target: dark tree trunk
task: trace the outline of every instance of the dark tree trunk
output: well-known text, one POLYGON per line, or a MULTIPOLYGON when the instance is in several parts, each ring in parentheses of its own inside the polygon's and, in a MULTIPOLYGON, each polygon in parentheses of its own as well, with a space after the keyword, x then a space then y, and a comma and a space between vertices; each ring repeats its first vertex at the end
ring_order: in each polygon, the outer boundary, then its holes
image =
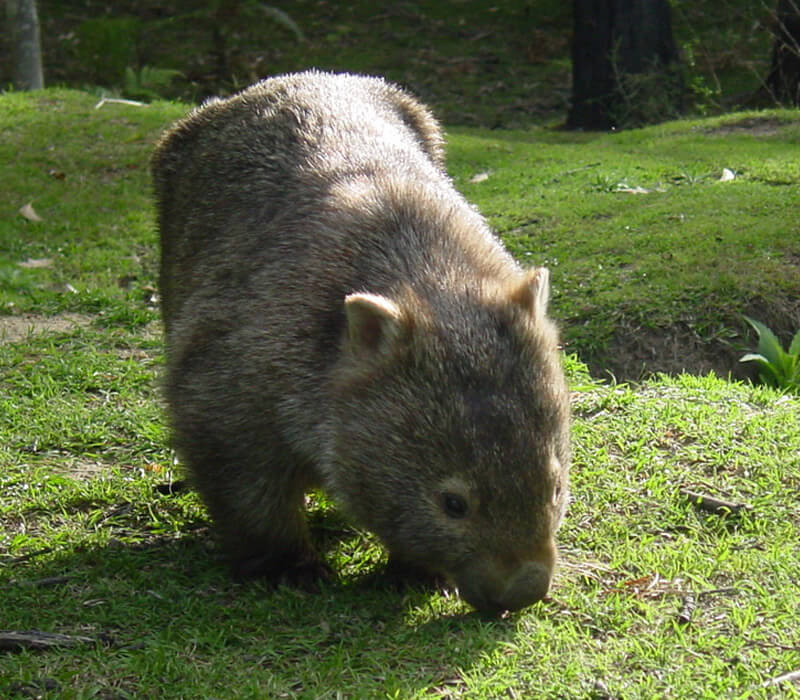
POLYGON ((574 33, 572 46, 573 88, 572 104, 567 123, 568 128, 597 129, 601 130, 663 120, 679 115, 682 105, 683 85, 678 52, 673 38, 668 0, 574 0, 574 33))
POLYGON ((39 24, 35 0, 6 0, 8 20, 13 34, 14 66, 14 86, 20 90, 29 90, 40 89, 44 87, 40 42, 39 24))
POLYGON ((772 55, 771 70, 766 82, 771 95, 777 102, 789 104, 800 107, 800 0, 779 0, 776 11, 775 20, 775 38, 772 55))

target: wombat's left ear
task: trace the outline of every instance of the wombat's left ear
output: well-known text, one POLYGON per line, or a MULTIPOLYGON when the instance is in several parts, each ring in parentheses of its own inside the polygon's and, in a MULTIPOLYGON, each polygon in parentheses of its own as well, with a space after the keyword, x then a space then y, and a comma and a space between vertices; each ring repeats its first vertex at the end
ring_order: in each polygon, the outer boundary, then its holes
POLYGON ((364 293, 346 295, 345 302, 345 309, 348 327, 348 337, 352 348, 357 352, 363 352, 367 354, 375 354, 388 351, 394 345, 401 333, 403 326, 402 312, 396 303, 384 296, 364 293))
POLYGON ((549 299, 549 270, 544 267, 526 269, 522 282, 510 293, 510 300, 537 316, 543 316, 546 312, 549 299))

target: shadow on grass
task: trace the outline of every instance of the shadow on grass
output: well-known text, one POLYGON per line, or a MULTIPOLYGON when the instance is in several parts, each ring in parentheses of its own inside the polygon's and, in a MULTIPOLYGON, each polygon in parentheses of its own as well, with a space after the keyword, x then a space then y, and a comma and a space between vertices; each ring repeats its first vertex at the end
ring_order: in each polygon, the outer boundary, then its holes
MULTIPOLYGON (((489 619, 469 610, 464 604, 423 587, 396 588, 381 572, 380 564, 363 573, 342 576, 313 593, 269 585, 263 581, 236 583, 231 579, 205 522, 197 521, 185 533, 158 536, 137 544, 117 541, 60 554, 49 553, 7 565, 6 571, 12 578, 4 593, 4 630, 37 630, 91 638, 97 642, 16 655, 6 652, 4 656, 22 666, 47 661, 43 669, 87 664, 86 678, 102 679, 110 666, 125 677, 136 676, 135 690, 147 695, 147 684, 169 678, 190 694, 192 683, 203 683, 204 672, 213 679, 217 663, 229 666, 234 677, 240 664, 248 667, 252 684, 286 689, 290 694, 328 684, 365 697, 392 691, 407 695, 428 687, 454 684, 480 658, 516 636, 516 617, 489 619), (176 667, 175 658, 186 659, 186 668, 176 667)), ((332 547, 338 542, 330 530, 324 536, 332 547)), ((59 676, 50 669, 47 683, 59 676)), ((18 680, 15 693, 26 693, 18 680)))

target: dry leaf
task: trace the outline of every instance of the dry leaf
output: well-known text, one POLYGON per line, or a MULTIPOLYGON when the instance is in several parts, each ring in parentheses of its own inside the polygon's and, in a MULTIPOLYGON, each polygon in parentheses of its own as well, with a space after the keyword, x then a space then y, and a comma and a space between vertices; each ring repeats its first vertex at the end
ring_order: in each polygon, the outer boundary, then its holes
POLYGON ((484 171, 474 175, 474 176, 469 179, 469 183, 477 183, 485 181, 489 178, 490 172, 488 171, 484 171))
POLYGON ((146 305, 152 307, 157 307, 160 303, 160 298, 157 290, 151 286, 147 285, 142 287, 143 299, 146 305))
POLYGON ((32 259, 28 258, 27 260, 17 263, 18 267, 29 268, 44 268, 51 267, 53 262, 51 258, 36 259, 32 259))
POLYGON ((736 176, 734 172, 727 168, 723 168, 722 174, 719 180, 721 182, 726 182, 734 180, 736 176))
POLYGON ((37 214, 32 205, 32 201, 28 203, 19 209, 19 213, 25 218, 31 221, 40 222, 44 220, 37 214))

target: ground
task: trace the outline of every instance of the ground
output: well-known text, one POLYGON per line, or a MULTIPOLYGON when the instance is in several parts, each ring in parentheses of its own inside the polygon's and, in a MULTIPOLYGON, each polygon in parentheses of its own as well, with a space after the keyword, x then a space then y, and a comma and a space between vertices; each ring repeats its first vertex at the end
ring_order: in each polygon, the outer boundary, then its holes
MULTIPOLYGON (((122 1, 111 4, 87 0, 40 0, 46 81, 145 100, 159 95, 196 102, 210 95, 229 93, 270 74, 316 66, 321 68, 379 73, 408 87, 428 103, 448 128, 463 125, 501 130, 542 126, 555 131, 562 127, 570 98, 570 13, 568 4, 543 0, 506 0, 489 4, 477 2, 332 3, 303 0, 290 4, 227 0, 210 3, 176 0, 167 3, 122 1)), ((689 71, 692 106, 702 112, 718 112, 751 101, 769 67, 769 8, 730 0, 724 3, 673 2, 675 33, 689 71)), ((746 350, 742 335, 748 329, 727 315, 724 332, 707 334, 683 319, 652 327, 622 312, 617 329, 601 354, 571 336, 567 340, 597 374, 636 379, 651 371, 716 371, 722 375, 746 376, 738 357, 746 350), (727 334, 730 328, 738 335, 734 343, 727 334)), ((763 320, 786 339, 795 330, 800 314, 791 296, 771 298, 767 294, 738 309, 763 320)), ((721 137, 744 135, 767 139, 779 133, 781 120, 754 117, 706 130, 721 137)), ((0 82, 9 82, 9 45, 0 37, 0 82)), ((800 279, 800 250, 782 251, 800 279)), ((107 178, 116 180, 120 170, 109 168, 107 178)))

